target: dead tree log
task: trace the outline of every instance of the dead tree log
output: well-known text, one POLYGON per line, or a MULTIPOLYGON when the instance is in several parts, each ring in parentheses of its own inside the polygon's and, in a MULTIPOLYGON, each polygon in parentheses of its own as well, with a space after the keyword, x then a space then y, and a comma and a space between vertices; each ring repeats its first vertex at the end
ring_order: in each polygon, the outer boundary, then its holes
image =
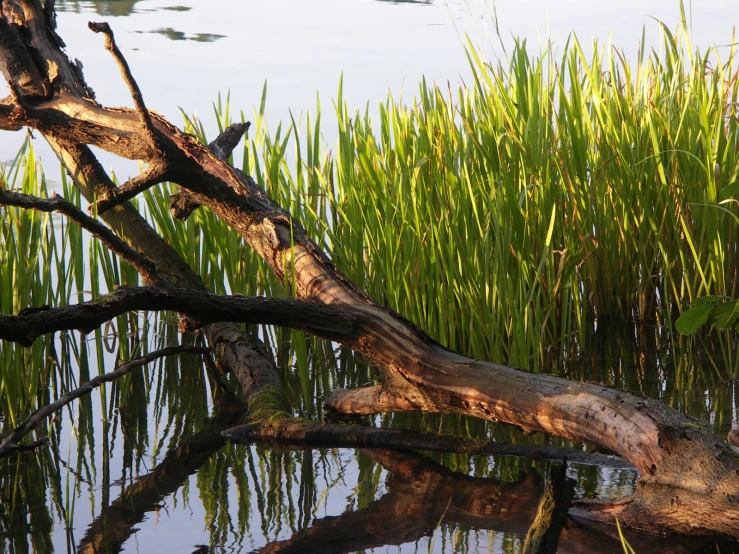
MULTIPOLYGON (((121 156, 146 162, 153 170, 144 178, 136 178, 121 186, 123 193, 98 194, 99 210, 115 209, 119 200, 154 185, 166 176, 187 191, 192 201, 210 208, 244 238, 301 300, 331 305, 348 313, 357 320, 356 338, 342 341, 378 367, 384 375, 383 387, 335 395, 328 404, 346 413, 369 413, 397 405, 429 412, 461 413, 594 444, 622 455, 642 473, 635 497, 616 505, 588 509, 588 516, 610 520, 617 515, 623 524, 660 531, 722 535, 739 538, 739 466, 735 454, 703 426, 654 400, 588 383, 578 383, 551 376, 530 374, 519 370, 464 357, 444 348, 403 317, 378 305, 349 281, 334 265, 293 218, 271 200, 256 183, 154 113, 149 112, 121 55, 115 56, 134 99, 135 110, 105 108, 96 103, 76 67, 68 61, 40 4, 35 0, 4 0, 0 47, 0 66, 10 84, 12 95, 0 102, 0 128, 15 129, 24 126, 38 130, 53 143, 69 151, 89 143, 121 156)), ((93 30, 104 33, 107 47, 116 54, 112 34, 106 25, 92 25, 93 30)))

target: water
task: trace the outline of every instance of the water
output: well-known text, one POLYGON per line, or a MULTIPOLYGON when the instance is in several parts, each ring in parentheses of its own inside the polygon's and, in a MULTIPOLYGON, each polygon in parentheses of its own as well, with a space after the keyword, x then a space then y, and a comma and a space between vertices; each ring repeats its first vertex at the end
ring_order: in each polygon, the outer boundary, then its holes
MULTIPOLYGON (((73 405, 49 425, 53 447, 0 461, 0 537, 4 552, 88 551, 193 552, 205 544, 214 552, 245 552, 269 546, 274 550, 315 551, 315 545, 336 545, 336 551, 359 550, 417 552, 517 552, 540 493, 539 475, 548 472, 548 464, 509 458, 478 458, 449 454, 421 457, 395 453, 323 449, 296 450, 224 444, 217 431, 233 423, 228 414, 229 398, 213 398, 205 368, 198 360, 184 358, 158 363, 73 405), (507 515, 489 506, 509 506, 507 515), (400 470, 410 465, 416 469, 407 476, 400 470)), ((652 1, 611 3, 507 2, 496 4, 504 45, 497 44, 486 3, 397 2, 370 0, 195 2, 142 0, 97 2, 59 1, 59 29, 72 56, 83 60, 88 81, 104 105, 132 105, 111 58, 86 26, 87 20, 109 19, 150 107, 179 123, 179 109, 200 114, 212 136, 214 129, 209 107, 218 94, 230 90, 232 106, 250 113, 265 80, 269 83, 267 116, 273 125, 314 106, 317 92, 327 106, 343 71, 345 95, 353 106, 373 105, 388 93, 410 96, 422 75, 439 82, 464 80, 468 72, 458 32, 469 32, 493 54, 511 46, 511 34, 538 41, 539 33, 561 43, 573 29, 584 41, 594 36, 621 45, 634 54, 644 24, 652 33, 650 44, 656 44, 656 25, 644 12, 675 24, 678 12, 676 2, 652 1)), ((652 329, 627 327, 593 332, 579 359, 552 359, 552 370, 570 378, 593 380, 643 392, 711 423, 716 434, 723 437, 736 416, 737 390, 733 381, 725 381, 721 355, 715 351, 687 352, 652 329)), ((297 335, 284 332, 272 339, 288 390, 300 414, 321 419, 323 399, 332 388, 364 385, 374 374, 350 354, 318 340, 296 349, 297 335)), ((464 418, 404 414, 375 419, 381 425, 485 437, 506 442, 565 445, 563 441, 464 418)), ((113 368, 117 356, 103 350, 100 339, 83 340, 77 332, 54 339, 62 377, 50 388, 52 396, 82 380, 81 368, 91 376, 113 368)), ((701 46, 728 43, 737 17, 733 2, 709 1, 693 7, 694 40, 701 46)), ((579 497, 614 497, 630 493, 636 478, 634 472, 572 465, 579 497)), ((574 521, 562 537, 561 552, 621 552, 613 529, 582 526, 574 521)), ((154 336, 146 330, 128 337, 128 350, 152 349, 179 337, 166 325, 154 336)), ((639 552, 674 551, 680 545, 633 533, 628 538, 639 552)), ((121 177, 137 172, 139 166, 104 155, 104 163, 121 177)), ((0 159, 12 159, 20 136, 4 135, 0 159)), ((38 144, 48 173, 56 173, 50 153, 38 144)))
MULTIPOLYGON (((131 99, 108 52, 102 48, 102 39, 87 29, 88 20, 108 20, 143 92, 147 105, 179 124, 182 120, 179 109, 200 115, 211 136, 215 131, 211 107, 218 94, 231 93, 232 105, 250 118, 259 101, 265 80, 268 84, 267 118, 274 125, 315 107, 317 93, 324 103, 325 129, 330 129, 330 100, 335 98, 340 74, 344 74, 344 92, 351 108, 373 107, 390 91, 396 96, 411 97, 422 77, 439 83, 456 82, 469 76, 460 36, 467 32, 491 56, 504 56, 503 47, 510 51, 514 37, 524 38, 535 45, 550 38, 556 44, 563 44, 574 30, 586 48, 594 37, 605 44, 611 36, 614 43, 635 58, 643 27, 647 28, 647 45, 658 46, 658 23, 648 16, 662 19, 673 29, 679 20, 678 0, 627 0, 622 2, 529 0, 525 5, 511 0, 496 3, 502 47, 493 26, 491 3, 484 0, 401 2, 370 0, 316 0, 310 3, 291 0, 214 0, 209 2, 148 0, 95 2, 58 0, 58 31, 67 44, 69 56, 83 61, 86 77, 102 105, 131 106, 131 99)), ((737 16, 734 0, 709 0, 690 4, 694 42, 702 48, 730 43, 737 16)), ((103 163, 122 177, 138 173, 138 165, 104 155, 103 163)), ((22 139, 20 132, 13 141, 8 133, 0 145, 0 160, 12 159, 22 139)), ((330 146, 335 137, 325 136, 330 146)), ((46 149, 43 157, 53 157, 46 149)))

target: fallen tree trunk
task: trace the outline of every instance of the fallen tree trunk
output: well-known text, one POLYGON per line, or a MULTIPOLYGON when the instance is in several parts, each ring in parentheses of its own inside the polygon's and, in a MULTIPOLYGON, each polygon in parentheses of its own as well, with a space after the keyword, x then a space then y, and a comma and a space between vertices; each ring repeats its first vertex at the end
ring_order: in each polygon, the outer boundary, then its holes
POLYGON ((24 126, 39 130, 52 144, 69 151, 89 143, 119 155, 149 163, 147 173, 98 196, 98 213, 117 208, 119 203, 164 180, 174 181, 187 191, 188 201, 209 207, 249 243, 300 300, 333 306, 357 321, 353 337, 341 340, 380 369, 384 378, 381 387, 334 393, 327 405, 343 413, 372 413, 391 409, 464 414, 594 444, 623 456, 642 473, 635 497, 615 505, 588 507, 587 516, 611 521, 617 515, 622 524, 659 531, 723 535, 739 539, 739 463, 727 445, 717 441, 704 426, 654 400, 610 388, 541 375, 468 358, 446 349, 398 314, 375 303, 340 272, 293 218, 270 200, 252 180, 147 108, 106 24, 91 25, 92 30, 105 34, 105 43, 116 59, 133 96, 136 110, 109 109, 96 104, 80 74, 63 53, 40 5, 34 0, 4 0, 0 65, 12 89, 11 97, 0 102, 0 127, 12 130, 24 126))

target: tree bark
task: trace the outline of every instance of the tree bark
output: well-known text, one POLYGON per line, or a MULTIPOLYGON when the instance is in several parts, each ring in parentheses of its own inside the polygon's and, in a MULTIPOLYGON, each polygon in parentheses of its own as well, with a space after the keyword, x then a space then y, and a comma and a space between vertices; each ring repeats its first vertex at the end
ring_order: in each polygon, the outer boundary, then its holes
MULTIPOLYGON (((371 413, 388 409, 387 403, 371 399, 392 399, 392 405, 429 412, 459 413, 594 444, 624 456, 642 474, 634 497, 617 505, 586 508, 588 516, 612 521, 615 515, 624 525, 692 534, 716 534, 739 538, 739 466, 735 453, 713 437, 706 427, 654 400, 590 383, 580 383, 545 375, 538 375, 470 358, 449 351, 400 315, 375 303, 344 276, 291 216, 270 200, 258 184, 156 114, 148 112, 126 65, 117 59, 134 99, 135 110, 104 108, 93 101, 91 92, 61 49, 40 5, 34 0, 4 0, 3 5, 4 26, 9 30, 0 42, 0 66, 11 86, 12 96, 0 102, 0 128, 12 129, 24 126, 39 130, 54 144, 69 152, 91 144, 127 158, 141 160, 158 169, 156 175, 123 184, 124 195, 111 192, 98 196, 100 212, 119 209, 115 201, 154 185, 164 174, 187 191, 190 201, 209 207, 248 242, 300 300, 327 305, 340 310, 356 321, 355 334, 341 342, 358 352, 381 370, 384 378, 381 389, 335 394, 328 405, 345 413, 371 413)), ((102 26, 98 26, 111 50, 112 34, 102 26)), ((83 161, 78 171, 90 171, 83 161)))

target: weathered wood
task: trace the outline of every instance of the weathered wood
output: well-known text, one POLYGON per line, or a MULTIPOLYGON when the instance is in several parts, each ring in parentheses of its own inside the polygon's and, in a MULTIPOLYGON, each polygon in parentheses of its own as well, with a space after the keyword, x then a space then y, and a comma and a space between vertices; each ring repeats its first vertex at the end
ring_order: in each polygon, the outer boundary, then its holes
MULTIPOLYGON (((22 87, 17 97, 0 103, 0 127, 29 126, 62 144, 92 144, 125 157, 155 164, 165 159, 177 183, 190 194, 193 200, 210 208, 243 237, 257 251, 286 285, 297 291, 297 298, 348 310, 359 321, 355 338, 343 341, 383 371, 385 396, 402 399, 409 407, 428 412, 461 413, 594 444, 621 454, 643 474, 635 497, 619 508, 619 519, 630 525, 647 526, 655 530, 739 537, 739 466, 733 452, 724 443, 717 441, 705 427, 654 400, 589 383, 578 383, 551 376, 533 374, 465 357, 445 349, 411 323, 390 310, 376 304, 341 274, 293 218, 270 200, 255 183, 153 112, 150 123, 157 140, 154 145, 143 129, 138 111, 105 109, 91 101, 75 83, 64 84, 75 72, 58 70, 52 80, 49 62, 35 67, 44 82, 54 83, 53 93, 41 98, 22 87)), ((44 59, 60 64, 58 48, 49 34, 28 23, 44 15, 32 1, 6 0, 5 4, 22 5, 26 20, 25 35, 44 59)), ((22 20, 7 21, 8 25, 23 26, 22 20)), ((613 512, 602 512, 597 516, 610 516, 613 512)))

